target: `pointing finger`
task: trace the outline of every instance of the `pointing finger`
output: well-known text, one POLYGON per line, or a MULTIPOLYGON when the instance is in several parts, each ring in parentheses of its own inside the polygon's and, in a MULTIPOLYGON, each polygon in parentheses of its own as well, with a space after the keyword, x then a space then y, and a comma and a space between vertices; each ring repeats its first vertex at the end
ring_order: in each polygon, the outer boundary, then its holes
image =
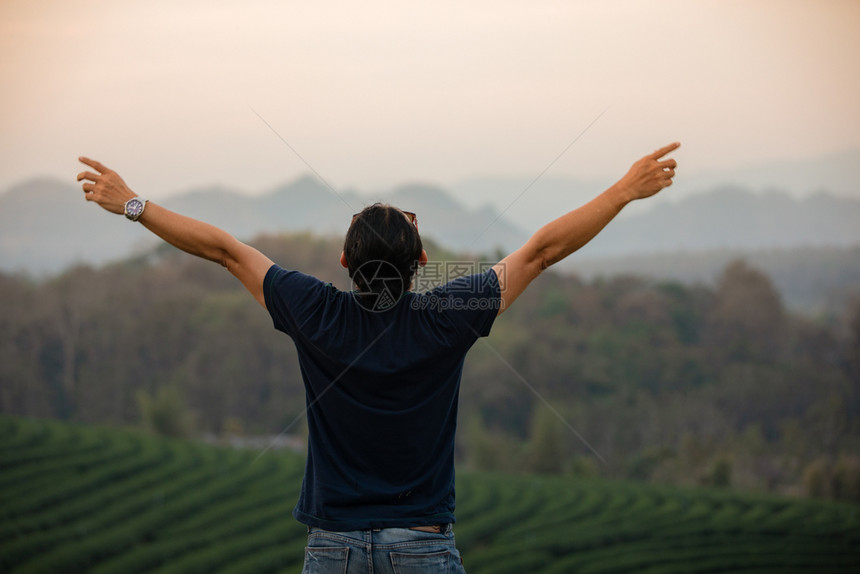
POLYGON ((652 153, 650 157, 654 159, 658 159, 680 147, 680 142, 676 142, 659 149, 652 153))
POLYGON ((108 168, 99 162, 85 157, 79 157, 79 161, 84 164, 89 166, 101 173, 108 171, 108 168))

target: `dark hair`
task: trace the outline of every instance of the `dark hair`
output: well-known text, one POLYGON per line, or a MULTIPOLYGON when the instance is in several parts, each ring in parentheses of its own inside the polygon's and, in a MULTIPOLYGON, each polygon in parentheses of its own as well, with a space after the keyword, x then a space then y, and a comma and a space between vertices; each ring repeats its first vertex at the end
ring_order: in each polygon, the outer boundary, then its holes
POLYGON ((418 266, 423 247, 420 236, 414 224, 407 219, 402 211, 388 204, 376 203, 362 210, 353 220, 346 235, 343 249, 348 267, 349 276, 354 281, 360 292, 381 294, 386 290, 396 301, 408 289, 418 266))

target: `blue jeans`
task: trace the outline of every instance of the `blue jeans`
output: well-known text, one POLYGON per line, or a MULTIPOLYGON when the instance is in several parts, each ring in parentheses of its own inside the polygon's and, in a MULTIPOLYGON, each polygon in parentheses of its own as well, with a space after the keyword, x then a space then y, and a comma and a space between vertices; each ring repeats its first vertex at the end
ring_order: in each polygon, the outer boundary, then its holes
POLYGON ((448 525, 440 534, 401 528, 392 528, 343 532, 333 532, 311 527, 309 531, 302 574, 465 574, 459 552, 456 548, 452 527, 448 525))

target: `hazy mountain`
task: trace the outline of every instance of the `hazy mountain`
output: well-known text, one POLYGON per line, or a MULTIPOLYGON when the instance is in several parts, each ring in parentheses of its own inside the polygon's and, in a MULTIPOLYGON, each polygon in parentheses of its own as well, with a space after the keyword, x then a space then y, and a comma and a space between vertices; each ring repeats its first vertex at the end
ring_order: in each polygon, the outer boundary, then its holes
MULTIPOLYGON (((509 222, 515 217, 521 221, 525 212, 543 212, 545 221, 556 214, 528 199, 529 190, 502 215, 495 207, 465 207, 463 199, 431 185, 405 185, 374 198, 352 191, 333 191, 313 177, 304 177, 259 196, 247 196, 236 190, 218 188, 197 190, 160 201, 167 207, 223 228, 245 240, 263 232, 310 231, 320 234, 344 234, 353 213, 379 199, 418 213, 421 232, 451 250, 486 254, 518 248, 539 225, 520 228, 509 222)), ((841 198, 821 193, 801 200, 781 192, 754 193, 737 187, 723 187, 670 202, 658 202, 650 209, 630 212, 614 223, 576 256, 577 261, 642 253, 691 252, 720 249, 749 250, 819 246, 846 247, 860 245, 860 200, 841 198)), ((0 196, 0 270, 23 270, 38 274, 55 272, 76 262, 99 264, 150 248, 159 241, 141 227, 104 213, 95 205, 84 201, 78 186, 42 179, 17 185, 0 196)))
POLYGON ((504 217, 519 227, 533 231, 552 219, 585 203, 607 187, 608 183, 583 181, 567 178, 557 178, 545 176, 536 180, 532 177, 495 177, 480 177, 461 181, 451 185, 450 192, 458 200, 471 207, 483 206, 488 209, 494 209, 504 213, 504 217))
POLYGON ((738 188, 720 188, 673 203, 664 203, 646 212, 627 218, 600 235, 582 250, 580 257, 597 257, 642 252, 661 252, 685 250, 794 248, 804 246, 848 246, 860 244, 860 200, 839 198, 823 193, 803 199, 796 199, 784 193, 772 192, 757 194, 738 188))
POLYGON ((720 185, 732 184, 759 192, 771 190, 780 190, 797 197, 823 191, 841 197, 860 199, 860 148, 831 153, 811 158, 797 159, 783 159, 738 166, 734 168, 683 176, 677 179, 682 187, 694 192, 709 190, 720 185))
MULTIPOLYGON (((219 226, 240 238, 249 239, 262 232, 310 231, 320 234, 344 234, 353 214, 374 201, 386 201, 418 213, 419 227, 424 235, 434 238, 441 244, 461 251, 492 252, 498 245, 513 246, 522 244, 528 236, 490 209, 468 209, 455 201, 441 189, 424 185, 402 186, 378 197, 370 197, 351 192, 333 191, 314 178, 305 177, 276 188, 264 195, 251 197, 234 190, 219 188, 201 189, 159 201, 164 206, 184 214, 219 226)), ((0 196, 0 270, 44 274, 56 272, 75 263, 101 264, 149 249, 160 241, 138 225, 132 225, 122 217, 108 215, 95 205, 86 202, 77 186, 51 180, 39 179, 17 185, 0 196)))
MULTIPOLYGON (((860 149, 837 152, 807 159, 771 161, 708 172, 689 174, 684 170, 683 159, 673 186, 646 202, 639 202, 628 207, 621 217, 631 217, 668 204, 684 201, 702 193, 710 193, 716 189, 739 188, 756 194, 777 191, 798 199, 824 191, 837 197, 860 200, 860 149)), ((454 196, 468 206, 490 205, 497 210, 505 212, 505 217, 516 225, 525 229, 535 229, 556 215, 570 210, 586 202, 614 182, 610 179, 589 181, 554 176, 550 173, 536 179, 534 175, 518 177, 474 177, 453 183, 448 188, 454 196)))
POLYGON ((727 264, 739 258, 768 275, 781 294, 785 304, 795 310, 818 315, 838 313, 860 294, 860 244, 852 247, 796 247, 789 249, 743 250, 739 249, 719 249, 703 251, 680 250, 671 252, 586 258, 578 256, 570 259, 565 267, 585 279, 629 275, 663 281, 671 280, 689 284, 715 285, 727 264))
POLYGON ((56 272, 76 262, 87 262, 97 264, 127 256, 139 250, 151 247, 155 243, 149 233, 140 226, 130 224, 124 218, 108 216, 102 209, 85 201, 82 193, 77 186, 52 180, 39 179, 16 186, 0 196, 0 269, 5 271, 22 270, 38 274, 56 272))

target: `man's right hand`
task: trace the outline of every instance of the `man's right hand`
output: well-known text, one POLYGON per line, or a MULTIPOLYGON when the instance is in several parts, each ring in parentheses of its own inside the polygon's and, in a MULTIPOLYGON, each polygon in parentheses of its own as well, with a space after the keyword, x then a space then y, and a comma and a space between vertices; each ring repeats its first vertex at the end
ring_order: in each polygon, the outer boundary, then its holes
POLYGON ((664 156, 679 147, 680 143, 672 143, 635 162, 625 176, 603 193, 585 205, 550 222, 539 230, 519 249, 494 266, 500 284, 502 304, 499 313, 510 306, 513 302, 542 271, 585 245, 594 237, 631 201, 652 196, 671 184, 677 164, 674 159, 661 160, 664 156))

